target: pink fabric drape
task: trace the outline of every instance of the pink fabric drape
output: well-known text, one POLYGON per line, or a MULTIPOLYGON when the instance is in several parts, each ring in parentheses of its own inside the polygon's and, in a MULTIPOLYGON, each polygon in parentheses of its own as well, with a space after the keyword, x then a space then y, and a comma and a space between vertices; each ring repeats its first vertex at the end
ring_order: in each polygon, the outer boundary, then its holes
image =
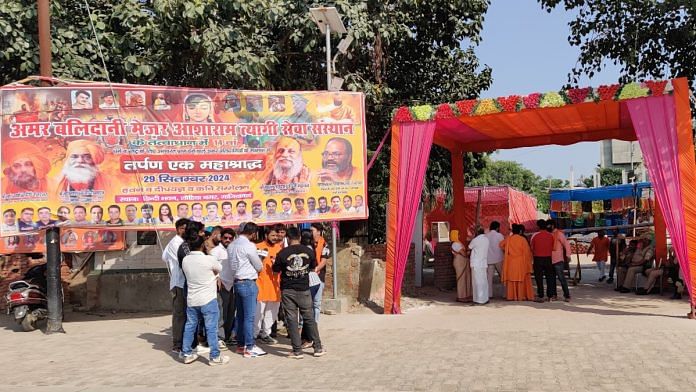
POLYGON ((423 183, 433 139, 436 122, 416 122, 400 124, 400 135, 401 139, 398 175, 398 198, 396 236, 395 246, 393 294, 394 304, 392 308, 392 313, 401 313, 399 303, 404 275, 414 229, 415 220, 421 196, 423 183))
POLYGON ((671 241, 678 259, 688 290, 692 292, 689 266, 684 207, 682 202, 680 172, 678 156, 678 145, 676 125, 674 97, 669 96, 635 99, 626 101, 642 152, 646 167, 650 175, 658 202, 664 214, 665 222, 671 237, 671 241))

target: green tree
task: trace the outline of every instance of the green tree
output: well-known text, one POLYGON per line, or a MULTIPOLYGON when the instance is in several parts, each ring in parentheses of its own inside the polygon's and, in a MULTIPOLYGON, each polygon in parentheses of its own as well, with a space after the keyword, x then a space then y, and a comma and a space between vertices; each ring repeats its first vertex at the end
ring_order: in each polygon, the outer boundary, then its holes
MULTIPOLYGON (((68 79, 105 80, 107 73, 114 82, 225 88, 281 90, 322 90, 326 88, 324 40, 307 12, 314 2, 290 0, 105 0, 91 3, 94 27, 102 47, 105 67, 102 63, 84 2, 51 2, 54 76, 68 79)), ((419 102, 436 103, 475 97, 491 84, 491 69, 479 63, 472 47, 478 43, 489 0, 406 0, 397 2, 336 0, 334 4, 339 10, 354 41, 347 56, 337 56, 336 73, 345 79, 344 89, 365 92, 368 152, 371 156, 390 125, 391 113, 394 108, 419 102)), ((39 67, 35 0, 5 0, 0 4, 0 75, 4 84, 38 73, 39 67)), ((384 241, 385 207, 387 203, 390 150, 388 144, 368 175, 370 194, 370 239, 375 242, 384 241)), ((439 148, 434 148, 428 178, 439 179, 450 175, 449 154, 439 148)), ((479 155, 467 155, 472 167, 481 166, 479 155)), ((338 42, 333 38, 334 54, 338 42)))
MULTIPOLYGON (((601 186, 605 186, 618 185, 622 183, 623 178, 623 174, 621 169, 611 168, 599 168, 600 180, 601 186)), ((582 181, 585 186, 589 188, 594 187, 594 179, 591 177, 582 179, 582 181)))
POLYGON ((480 172, 478 177, 470 180, 466 185, 475 186, 485 186, 508 185, 534 196, 537 200, 537 209, 547 214, 549 207, 549 189, 566 188, 569 184, 567 180, 555 179, 550 177, 542 178, 534 173, 530 170, 523 167, 520 163, 512 161, 491 161, 486 157, 487 164, 480 172))
POLYGON ((567 10, 574 12, 575 18, 568 24, 571 30, 568 39, 571 44, 580 48, 580 53, 577 66, 573 68, 569 76, 570 83, 577 83, 579 75, 586 74, 591 76, 609 62, 620 65, 622 81, 671 77, 687 77, 693 89, 696 72, 696 2, 692 1, 618 0, 537 0, 549 12, 554 8, 562 6, 567 10))

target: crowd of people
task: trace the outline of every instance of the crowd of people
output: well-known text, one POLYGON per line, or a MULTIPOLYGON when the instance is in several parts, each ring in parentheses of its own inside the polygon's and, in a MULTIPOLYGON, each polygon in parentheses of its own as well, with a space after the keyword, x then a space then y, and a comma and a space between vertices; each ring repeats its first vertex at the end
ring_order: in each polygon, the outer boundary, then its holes
POLYGON ((209 365, 217 365, 229 362, 229 356, 223 355, 220 350, 230 349, 246 358, 260 357, 267 354, 259 345, 278 345, 278 322, 282 321, 291 342, 289 358, 303 359, 305 349, 313 348, 313 356, 320 357, 326 353, 321 342, 317 324, 319 318, 327 262, 331 259, 330 249, 322 236, 323 226, 316 222, 308 231, 278 224, 261 228, 252 222, 241 223, 237 231, 219 226, 205 228, 203 223, 183 218, 175 221, 176 235, 163 251, 162 259, 167 265, 170 275, 170 290, 172 294, 172 351, 186 364, 194 363, 202 354, 209 353, 209 365))
MULTIPOLYGON (((554 220, 537 220, 538 231, 527 238, 524 225, 512 224, 510 235, 506 239, 500 232, 500 223, 496 221, 491 222, 488 232, 478 227, 465 246, 460 240, 459 232, 455 229, 450 232, 453 263, 456 274, 457 302, 469 302, 473 305, 486 305, 493 296, 493 279, 497 273, 505 289, 504 299, 515 301, 533 301, 541 303, 559 300, 557 284, 561 284, 564 302, 570 302, 571 298, 565 271, 569 270, 568 264, 572 253, 570 244, 563 231, 557 228, 554 220), (532 274, 536 287, 536 293, 532 286, 532 274)), ((671 248, 666 260, 656 260, 653 239, 648 236, 632 239, 627 245, 625 235, 617 233, 610 240, 604 231, 600 229, 587 250, 588 257, 591 253, 599 271, 599 282, 614 283, 614 274, 616 270, 616 291, 627 293, 634 291, 639 295, 659 293, 664 275, 668 275, 673 286, 673 299, 680 299, 684 284, 679 273, 679 264, 671 248), (608 276, 606 272, 606 262, 610 262, 608 276)))

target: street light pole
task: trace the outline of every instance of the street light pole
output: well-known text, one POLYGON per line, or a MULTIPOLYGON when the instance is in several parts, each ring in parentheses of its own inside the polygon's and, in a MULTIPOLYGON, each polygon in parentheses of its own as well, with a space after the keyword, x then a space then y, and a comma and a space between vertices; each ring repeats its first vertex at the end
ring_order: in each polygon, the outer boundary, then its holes
MULTIPOLYGON (((46 333, 49 334, 59 332, 65 332, 62 327, 63 309, 63 300, 61 284, 60 267, 61 261, 60 240, 60 232, 58 227, 49 227, 46 231, 46 260, 47 268, 46 272, 47 284, 47 312, 48 310, 46 333)), ((40 70, 40 76, 48 78, 52 76, 51 38, 50 27, 50 0, 37 0, 37 9, 39 40, 40 70)), ((48 85, 47 80, 41 84, 48 85)))
POLYGON ((332 73, 331 60, 331 51, 330 38, 331 30, 329 25, 327 22, 326 27, 326 60, 327 82, 327 90, 331 90, 332 73))

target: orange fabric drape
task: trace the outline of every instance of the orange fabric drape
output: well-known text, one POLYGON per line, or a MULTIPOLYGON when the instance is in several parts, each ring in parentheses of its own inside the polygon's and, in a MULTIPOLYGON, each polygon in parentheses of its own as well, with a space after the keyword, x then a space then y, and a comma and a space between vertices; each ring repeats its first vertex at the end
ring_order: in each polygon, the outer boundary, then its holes
POLYGON ((666 228, 666 226, 662 212, 661 207, 657 201, 657 197, 655 200, 654 219, 655 241, 655 252, 656 260, 662 260, 663 263, 666 262, 667 256, 666 228))
POLYGON ((392 314, 394 298, 394 282, 395 268, 394 264, 396 249, 397 213, 398 206, 397 204, 399 188, 398 173, 400 162, 400 138, 401 132, 398 124, 392 125, 389 190, 387 212, 387 238, 386 255, 385 280, 384 314, 392 314))
POLYGON ((691 113, 689 105, 689 89, 686 77, 672 80, 676 110, 676 121, 678 144, 678 156, 680 168, 681 186, 687 240, 689 264, 692 291, 690 295, 692 305, 696 305, 696 290, 692 289, 696 286, 696 158, 694 152, 691 118, 691 113))

